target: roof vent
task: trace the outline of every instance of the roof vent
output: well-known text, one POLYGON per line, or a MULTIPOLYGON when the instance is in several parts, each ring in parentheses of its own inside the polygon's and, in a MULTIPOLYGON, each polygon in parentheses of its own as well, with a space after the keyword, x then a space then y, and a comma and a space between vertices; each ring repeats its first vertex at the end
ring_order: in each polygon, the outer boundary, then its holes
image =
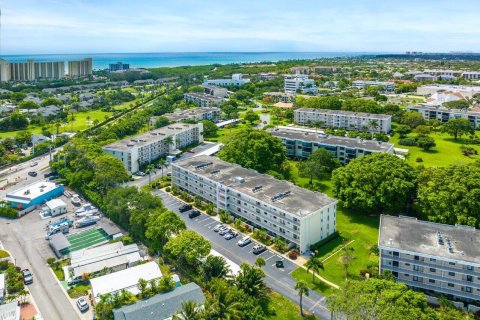
POLYGON ((239 184, 241 184, 245 182, 245 179, 242 177, 235 177, 234 181, 239 184))
POLYGON ((271 201, 274 202, 284 198, 291 194, 291 191, 284 191, 286 192, 282 192, 277 194, 272 197, 271 196, 271 201))
POLYGON ((263 188, 262 185, 258 185, 252 188, 252 192, 256 193, 257 192, 261 190, 263 188))
POLYGON ((391 237, 388 241, 388 244, 391 245, 393 244, 393 240, 391 237))

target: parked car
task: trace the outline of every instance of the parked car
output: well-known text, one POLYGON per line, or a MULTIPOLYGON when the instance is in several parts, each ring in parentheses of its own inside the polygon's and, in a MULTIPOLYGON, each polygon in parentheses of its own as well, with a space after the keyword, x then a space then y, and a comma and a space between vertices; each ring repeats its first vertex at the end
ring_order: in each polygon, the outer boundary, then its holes
POLYGON ((33 171, 28 172, 28 175, 34 177, 38 176, 37 175, 37 172, 33 171))
POLYGON ((217 224, 213 229, 214 232, 219 232, 222 227, 224 227, 224 225, 220 223, 221 224, 217 224))
POLYGON ((251 244, 251 240, 250 237, 246 236, 245 236, 236 243, 241 247, 243 247, 249 244, 250 242, 251 244))
POLYGON ((224 238, 227 240, 230 240, 237 237, 238 235, 238 233, 236 232, 230 232, 226 234, 224 238))
POLYGON ((219 231, 219 234, 220 236, 224 236, 229 233, 233 231, 229 228, 225 228, 225 229, 219 231))
POLYGON ((83 312, 87 311, 89 308, 89 306, 87 300, 83 297, 82 297, 78 299, 76 303, 77 306, 80 311, 83 312))
POLYGON ((22 272, 25 284, 28 285, 33 283, 33 276, 29 269, 23 269, 22 272))
POLYGON ((33 167, 39 164, 37 163, 39 162, 35 162, 31 164, 31 167, 33 167))
POLYGON ((196 210, 193 210, 189 212, 188 216, 191 220, 192 219, 201 215, 200 211, 196 210))
POLYGON ((185 212, 192 209, 192 205, 188 204, 185 204, 179 208, 180 213, 181 212, 185 212))
POLYGON ((56 172, 52 171, 48 173, 46 173, 44 174, 44 178, 48 178, 54 176, 58 176, 56 172))
POLYGON ((146 175, 146 173, 139 171, 138 172, 137 171, 135 175, 140 176, 142 177, 146 175))
POLYGON ((262 253, 263 252, 267 250, 266 246, 260 245, 255 245, 252 250, 253 254, 257 255, 262 253))

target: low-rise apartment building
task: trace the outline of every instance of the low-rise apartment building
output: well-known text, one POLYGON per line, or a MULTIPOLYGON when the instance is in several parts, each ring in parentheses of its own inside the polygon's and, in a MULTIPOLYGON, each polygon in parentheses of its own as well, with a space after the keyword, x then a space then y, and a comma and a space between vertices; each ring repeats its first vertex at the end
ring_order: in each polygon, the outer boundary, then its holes
POLYGON ((480 86, 469 86, 457 85, 437 84, 432 84, 428 85, 421 86, 417 88, 417 94, 422 95, 430 95, 435 93, 439 91, 443 91, 458 92, 463 96, 471 99, 475 94, 480 93, 480 86))
POLYGON ((273 100, 274 103, 282 102, 286 103, 293 102, 295 99, 295 94, 290 93, 278 92, 266 92, 264 93, 263 94, 263 98, 269 99, 273 100))
POLYGON ((462 77, 465 79, 480 79, 480 71, 467 71, 462 73, 462 77))
POLYGON ((360 80, 356 80, 352 82, 352 87, 357 88, 360 90, 364 90, 366 87, 371 86, 379 86, 384 88, 386 93, 394 92, 395 88, 395 83, 393 82, 373 81, 360 80))
POLYGON ((330 198, 324 194, 307 190, 294 185, 289 182, 276 179, 270 176, 223 161, 215 157, 207 156, 199 156, 177 161, 172 164, 172 184, 181 189, 215 204, 218 209, 228 211, 235 217, 245 218, 249 224, 267 231, 272 235, 281 237, 304 252, 312 245, 335 232, 336 226, 336 208, 337 200, 330 198))
POLYGON ((412 289, 425 292, 430 295, 441 295, 453 300, 468 302, 480 302, 480 231, 472 227, 447 225, 418 220, 411 217, 399 217, 382 215, 380 219, 380 230, 378 244, 380 255, 379 267, 381 271, 390 270, 399 282, 405 283, 412 289))
POLYGON ((190 92, 192 93, 185 93, 184 96, 184 100, 188 103, 192 103, 199 107, 203 108, 204 107, 219 107, 224 101, 224 99, 210 95, 211 94, 201 93, 196 93, 190 92))
POLYGON ((150 126, 155 127, 156 122, 160 117, 164 117, 168 119, 172 123, 176 123, 187 120, 197 121, 208 120, 213 121, 217 121, 221 116, 221 109, 214 107, 207 107, 203 108, 196 108, 178 111, 171 113, 164 114, 163 116, 154 116, 150 118, 150 126))
POLYGON ((203 142, 203 125, 199 123, 197 124, 174 124, 154 130, 129 138, 106 145, 102 148, 104 152, 118 158, 125 166, 128 172, 134 173, 138 171, 143 164, 149 163, 163 156, 178 153, 178 149, 195 143, 199 143, 203 142))
POLYGON ((281 139, 286 148, 287 156, 302 159, 306 159, 315 151, 320 148, 324 149, 332 153, 332 156, 338 159, 342 164, 346 164, 356 158, 376 152, 380 152, 394 154, 394 144, 371 140, 366 140, 358 138, 352 138, 336 136, 326 134, 318 133, 312 130, 298 130, 293 128, 283 127, 278 127, 268 130, 272 135, 281 139))
POLYGON ((304 93, 309 93, 314 94, 318 92, 314 79, 308 79, 308 75, 298 74, 293 75, 286 75, 284 79, 284 89, 285 93, 296 94, 298 90, 304 93))
POLYGON ((230 86, 236 86, 238 87, 250 82, 250 79, 244 79, 242 74, 232 74, 231 78, 229 79, 211 79, 207 80, 202 84, 207 85, 211 85, 227 87, 230 86))
POLYGON ((206 94, 210 95, 215 97, 224 98, 228 97, 228 90, 225 88, 213 85, 205 85, 205 84, 201 86, 204 88, 206 94))
POLYGON ((389 133, 391 130, 391 126, 392 116, 384 114, 374 114, 337 110, 309 108, 301 108, 294 111, 294 122, 301 125, 312 125, 321 121, 323 127, 327 127, 348 130, 366 130, 370 132, 378 132, 389 133))
POLYGON ((480 127, 480 113, 465 109, 452 109, 445 107, 439 106, 418 105, 406 107, 410 111, 415 111, 420 113, 426 121, 433 119, 437 119, 442 123, 444 123, 451 119, 457 119, 461 118, 468 119, 472 127, 476 129, 480 127))

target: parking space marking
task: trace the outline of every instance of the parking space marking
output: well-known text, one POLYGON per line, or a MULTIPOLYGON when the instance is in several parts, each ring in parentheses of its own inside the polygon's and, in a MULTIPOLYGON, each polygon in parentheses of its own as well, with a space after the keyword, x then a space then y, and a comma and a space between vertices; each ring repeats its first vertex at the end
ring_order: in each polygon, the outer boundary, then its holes
POLYGON ((207 218, 203 220, 199 220, 198 222, 201 223, 201 222, 205 222, 205 221, 210 219, 210 217, 207 217, 207 218))
MULTIPOLYGON (((274 254, 273 253, 270 257, 266 258, 265 259, 264 257, 265 261, 267 261, 276 255, 274 254)), ((266 251, 264 252, 269 253, 270 253, 272 252, 266 251)))
POLYGON ((208 227, 213 224, 217 222, 218 221, 214 220, 213 221, 203 226, 208 227))

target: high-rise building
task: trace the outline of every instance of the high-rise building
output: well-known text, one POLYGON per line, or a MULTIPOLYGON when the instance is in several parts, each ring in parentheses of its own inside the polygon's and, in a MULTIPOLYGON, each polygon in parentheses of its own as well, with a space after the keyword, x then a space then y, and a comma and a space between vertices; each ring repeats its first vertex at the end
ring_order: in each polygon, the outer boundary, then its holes
POLYGON ((109 64, 109 68, 110 72, 113 72, 123 70, 128 70, 130 69, 130 65, 126 63, 120 62, 115 62, 117 63, 113 63, 109 64))
POLYGON ((3 82, 9 81, 11 78, 11 74, 10 65, 7 60, 1 59, 0 60, 0 81, 3 82))
POLYGON ((68 64, 68 74, 70 78, 77 78, 90 76, 92 75, 92 71, 93 65, 92 58, 85 58, 84 60, 76 61, 69 61, 68 64))
POLYGON ((57 80, 65 78, 65 65, 63 61, 55 62, 37 62, 30 60, 26 62, 12 62, 10 63, 4 62, 10 66, 10 77, 3 81, 24 81, 47 80, 57 80))

